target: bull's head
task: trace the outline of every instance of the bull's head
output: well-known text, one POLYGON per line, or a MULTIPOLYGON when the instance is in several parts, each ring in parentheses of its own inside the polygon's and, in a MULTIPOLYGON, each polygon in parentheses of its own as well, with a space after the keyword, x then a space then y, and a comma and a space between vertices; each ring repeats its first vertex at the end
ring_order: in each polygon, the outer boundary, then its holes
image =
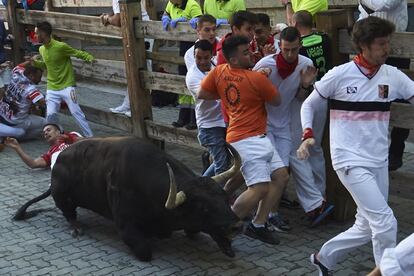
POLYGON ((167 162, 170 180, 170 191, 165 206, 169 210, 173 209, 187 201, 188 208, 184 208, 186 212, 186 218, 188 222, 184 228, 190 232, 202 231, 209 234, 216 241, 223 253, 229 256, 235 256, 231 246, 231 241, 229 237, 233 230, 234 225, 239 221, 238 217, 234 214, 229 205, 228 196, 222 188, 217 184, 223 184, 227 182, 239 172, 241 165, 241 159, 238 153, 231 145, 227 145, 229 151, 233 158, 233 164, 230 169, 218 175, 211 178, 207 177, 196 178, 185 186, 186 194, 182 191, 177 192, 177 187, 173 171, 167 162))

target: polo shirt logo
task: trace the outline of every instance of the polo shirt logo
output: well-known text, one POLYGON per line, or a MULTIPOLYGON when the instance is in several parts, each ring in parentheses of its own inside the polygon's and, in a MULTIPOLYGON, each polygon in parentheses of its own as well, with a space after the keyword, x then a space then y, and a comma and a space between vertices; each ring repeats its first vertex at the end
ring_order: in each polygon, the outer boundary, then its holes
POLYGON ((347 94, 353 94, 357 93, 357 87, 347 87, 347 94))
POLYGON ((385 99, 388 98, 389 90, 389 85, 378 85, 378 94, 379 98, 385 99))

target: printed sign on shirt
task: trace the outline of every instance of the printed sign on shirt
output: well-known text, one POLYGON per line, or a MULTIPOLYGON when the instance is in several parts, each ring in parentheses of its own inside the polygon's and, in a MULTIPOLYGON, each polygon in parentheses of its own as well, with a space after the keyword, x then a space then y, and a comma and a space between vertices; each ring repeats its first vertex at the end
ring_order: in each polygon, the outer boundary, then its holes
POLYGON ((385 99, 388 98, 389 90, 389 86, 387 85, 378 85, 378 94, 379 98, 385 99))

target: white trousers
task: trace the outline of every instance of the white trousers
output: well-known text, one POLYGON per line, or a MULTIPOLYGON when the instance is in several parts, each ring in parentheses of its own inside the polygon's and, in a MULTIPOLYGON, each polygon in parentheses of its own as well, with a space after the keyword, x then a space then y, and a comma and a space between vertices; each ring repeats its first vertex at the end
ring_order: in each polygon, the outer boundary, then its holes
POLYGON ((13 137, 21 140, 28 139, 40 138, 42 131, 43 126, 45 123, 45 119, 42 117, 34 115, 29 115, 25 120, 15 126, 10 126, 0 123, 0 137, 13 137))
POLYGON ((339 178, 348 191, 349 191, 357 205, 356 221, 352 227, 333 238, 324 244, 319 252, 319 261, 331 270, 348 252, 371 241, 372 241, 374 257, 377 266, 380 266, 380 261, 385 249, 395 247, 396 243, 397 221, 391 209, 387 204, 389 183, 388 172, 388 166, 380 168, 352 167, 347 167, 336 170, 339 178))
POLYGON ((92 131, 89 126, 88 122, 86 120, 85 116, 77 102, 77 98, 76 91, 74 87, 68 87, 59 91, 53 90, 47 90, 46 98, 47 110, 47 116, 59 112, 61 103, 64 102, 66 103, 70 112, 77 122, 82 132, 85 137, 92 137, 93 135, 92 131))
POLYGON ((305 212, 309 212, 321 206, 322 202, 325 200, 326 182, 326 176, 325 161, 321 144, 323 136, 327 113, 327 103, 316 110, 313 125, 314 136, 316 141, 315 145, 310 148, 310 156, 305 160, 299 160, 295 154, 301 143, 302 133, 302 129, 300 115, 300 110, 302 103, 295 99, 291 104, 291 125, 292 147, 289 158, 291 172, 296 184, 296 190, 299 201, 305 212))
POLYGON ((385 250, 383 256, 381 260, 380 268, 382 275, 393 276, 407 276, 414 275, 414 234, 412 234, 402 241, 394 248, 389 248, 385 250))

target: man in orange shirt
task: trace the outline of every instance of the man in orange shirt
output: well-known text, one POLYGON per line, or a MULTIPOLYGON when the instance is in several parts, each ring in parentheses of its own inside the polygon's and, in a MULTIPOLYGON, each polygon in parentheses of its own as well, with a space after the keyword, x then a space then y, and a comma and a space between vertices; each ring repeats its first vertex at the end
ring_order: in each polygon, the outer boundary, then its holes
POLYGON ((245 218, 258 204, 257 214, 247 228, 245 234, 249 236, 271 244, 278 244, 279 240, 274 235, 266 226, 268 215, 273 204, 281 197, 284 187, 278 184, 274 176, 274 172, 280 162, 274 148, 266 135, 266 128, 267 116, 265 103, 277 106, 281 103, 279 93, 265 75, 271 73, 265 69, 260 72, 247 70, 253 66, 251 54, 249 50, 249 41, 246 37, 234 35, 223 41, 223 53, 229 64, 220 65, 210 72, 202 82, 197 98, 209 100, 221 99, 229 118, 229 123, 226 140, 239 152, 242 160, 241 170, 248 188, 236 200, 232 208, 235 213, 241 219, 245 218))

